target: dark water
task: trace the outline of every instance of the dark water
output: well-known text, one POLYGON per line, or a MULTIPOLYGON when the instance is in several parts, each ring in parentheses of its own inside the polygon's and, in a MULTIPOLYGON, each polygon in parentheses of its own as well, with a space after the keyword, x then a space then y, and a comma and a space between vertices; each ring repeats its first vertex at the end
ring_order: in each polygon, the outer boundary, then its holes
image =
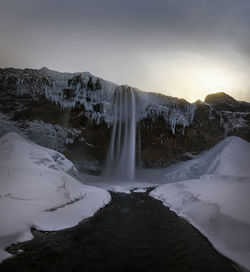
POLYGON ((32 241, 23 244, 13 249, 24 249, 23 253, 5 261, 0 266, 0 271, 16 271, 20 272, 51 271, 145 271, 183 272, 187 271, 194 272, 204 272, 208 271, 223 272, 236 271, 232 263, 215 251, 206 239, 190 225, 165 207, 157 200, 151 198, 145 193, 134 193, 130 195, 112 193, 112 203, 100 211, 92 218, 71 229, 47 234, 36 232, 36 238, 32 241))

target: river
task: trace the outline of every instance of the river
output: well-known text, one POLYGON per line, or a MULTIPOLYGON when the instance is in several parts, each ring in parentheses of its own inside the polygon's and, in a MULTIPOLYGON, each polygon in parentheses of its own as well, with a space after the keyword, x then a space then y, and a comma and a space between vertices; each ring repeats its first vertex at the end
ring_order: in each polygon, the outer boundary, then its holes
POLYGON ((112 200, 110 204, 101 210, 93 217, 72 228, 60 231, 45 233, 33 230, 35 238, 31 241, 12 246, 8 249, 12 251, 23 250, 23 252, 3 262, 0 266, 0 271, 9 272, 16 271, 20 272, 53 271, 60 272, 67 271, 71 272, 78 271, 130 271, 183 272, 187 271, 194 272, 230 272, 237 271, 235 265, 229 260, 218 253, 211 245, 206 238, 188 223, 164 206, 159 201, 149 197, 148 193, 134 193, 130 194, 112 193, 112 200))

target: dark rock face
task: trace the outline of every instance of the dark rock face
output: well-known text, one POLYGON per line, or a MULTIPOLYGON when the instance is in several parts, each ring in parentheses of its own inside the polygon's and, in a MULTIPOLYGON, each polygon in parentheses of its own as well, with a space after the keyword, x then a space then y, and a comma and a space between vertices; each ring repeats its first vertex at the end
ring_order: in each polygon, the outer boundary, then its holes
MULTIPOLYGON (((104 165, 109 145, 112 125, 112 115, 113 95, 118 86, 93 76, 88 73, 64 74, 44 68, 39 70, 27 69, 22 70, 9 68, 10 69, 0 69, 0 134, 10 131, 16 131, 41 144, 62 152, 70 159, 74 161, 80 170, 92 173, 99 173, 101 165, 104 165), (61 141, 57 140, 60 135, 61 141)), ((198 101, 192 104, 184 100, 151 93, 144 93, 136 89, 138 109, 138 139, 141 138, 141 150, 137 150, 140 163, 145 167, 164 167, 178 160, 189 159, 190 153, 200 152, 211 147, 226 136, 237 135, 250 142, 250 104, 238 101, 224 93, 213 94, 206 97, 205 102, 198 101)))
POLYGON ((246 102, 240 102, 223 93, 219 93, 217 94, 209 95, 206 99, 206 103, 200 102, 201 101, 196 102, 196 108, 192 124, 183 130, 181 127, 177 127, 174 134, 171 131, 169 123, 165 122, 162 118, 158 118, 156 122, 152 122, 152 120, 143 120, 141 127, 142 143, 142 159, 146 167, 163 167, 179 160, 184 160, 189 158, 187 153, 197 153, 210 148, 216 144, 220 140, 227 136, 238 136, 250 142, 250 104, 246 102))
POLYGON ((211 104, 214 108, 215 110, 220 111, 242 112, 249 112, 250 104, 250 103, 235 100, 235 99, 223 92, 218 92, 220 93, 212 94, 208 95, 205 99, 205 103, 211 104))
POLYGON ((192 125, 184 128, 176 126, 175 133, 172 133, 169 123, 165 122, 162 118, 158 118, 156 122, 152 122, 152 120, 143 120, 141 127, 142 147, 142 158, 146 167, 162 167, 167 166, 172 163, 179 160, 189 159, 187 152, 196 153, 209 148, 216 144, 224 135, 224 130, 220 123, 220 115, 208 105, 202 103, 197 105, 192 125))
POLYGON ((242 101, 238 101, 226 94, 222 92, 214 94, 208 95, 205 100, 205 102, 210 104, 218 113, 221 117, 226 136, 237 136, 242 138, 250 142, 250 103, 242 101))

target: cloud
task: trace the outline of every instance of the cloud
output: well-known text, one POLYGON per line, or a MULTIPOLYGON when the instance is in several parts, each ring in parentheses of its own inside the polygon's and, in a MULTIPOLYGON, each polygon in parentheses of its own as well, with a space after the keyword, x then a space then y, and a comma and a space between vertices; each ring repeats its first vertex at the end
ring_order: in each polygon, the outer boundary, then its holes
MULTIPOLYGON (((169 64, 173 62, 173 56, 178 52, 187 56, 194 54, 215 60, 215 62, 234 63, 236 68, 246 73, 245 69, 250 63, 250 0, 154 0, 74 0, 70 1, 62 0, 11 0, 1 3, 0 18, 0 31, 1 39, 0 58, 4 66, 12 65, 16 62, 16 66, 30 66, 34 67, 47 66, 60 70, 77 71, 87 70, 119 83, 126 83, 147 89, 160 89, 152 83, 157 81, 160 67, 155 64, 165 60, 165 71, 169 64), (164 57, 169 54, 171 61, 164 57), (148 80, 149 72, 152 79, 148 80)), ((243 82, 241 87, 247 92, 247 82, 243 82)), ((192 66, 192 58, 188 58, 191 66, 192 66)), ((166 73, 166 77, 170 77, 171 73, 166 73)))

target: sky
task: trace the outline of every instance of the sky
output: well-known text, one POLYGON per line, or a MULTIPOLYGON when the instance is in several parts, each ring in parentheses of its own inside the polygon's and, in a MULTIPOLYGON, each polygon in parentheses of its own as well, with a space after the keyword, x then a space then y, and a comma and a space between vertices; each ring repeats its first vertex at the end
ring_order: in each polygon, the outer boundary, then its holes
POLYGON ((203 100, 208 93, 223 91, 239 100, 250 101, 250 0, 69 0, 0 0, 0 67, 35 68, 45 67, 63 72, 81 72, 88 71, 97 76, 119 84, 126 84, 143 90, 157 92, 185 99, 191 102, 199 99, 203 100))

